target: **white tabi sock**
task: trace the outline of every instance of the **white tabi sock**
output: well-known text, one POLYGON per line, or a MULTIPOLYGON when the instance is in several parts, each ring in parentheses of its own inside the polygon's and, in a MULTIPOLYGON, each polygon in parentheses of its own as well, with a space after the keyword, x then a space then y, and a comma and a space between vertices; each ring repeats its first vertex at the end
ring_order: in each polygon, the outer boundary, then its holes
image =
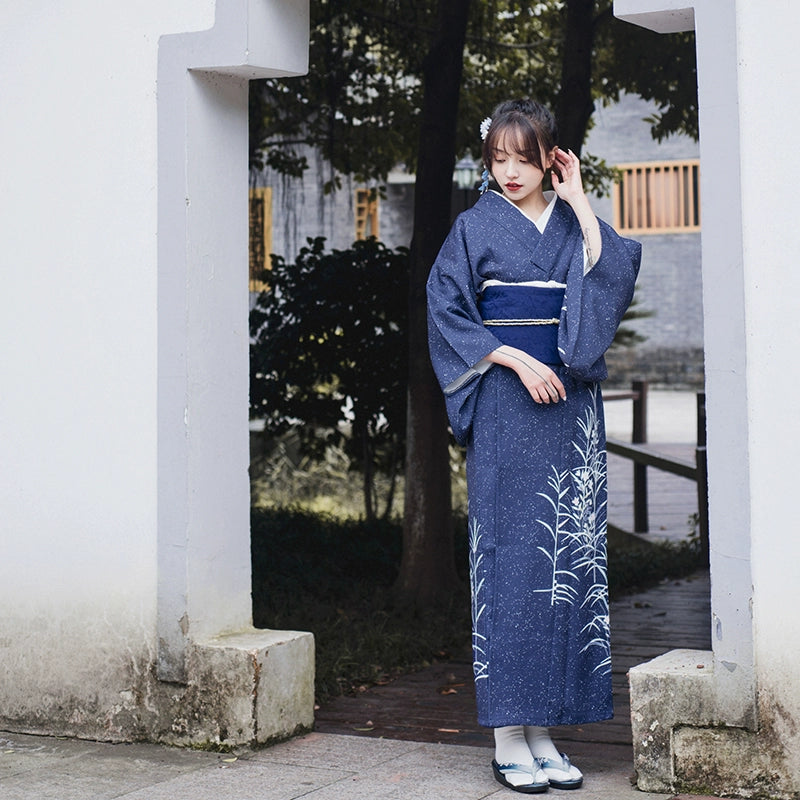
POLYGON ((525 725, 524 728, 524 736, 528 748, 532 756, 536 758, 542 758, 555 759, 560 761, 561 755, 555 746, 550 737, 548 729, 544 727, 532 726, 525 725))
POLYGON ((582 772, 573 765, 563 761, 562 756, 557 749, 551 739, 547 728, 535 726, 524 726, 524 735, 528 748, 534 758, 552 760, 549 764, 543 766, 545 772, 551 781, 574 781, 582 778, 582 772))
POLYGON ((494 729, 495 747, 495 760, 500 764, 518 764, 529 767, 533 766, 533 757, 527 744, 522 725, 518 726, 507 726, 494 729))

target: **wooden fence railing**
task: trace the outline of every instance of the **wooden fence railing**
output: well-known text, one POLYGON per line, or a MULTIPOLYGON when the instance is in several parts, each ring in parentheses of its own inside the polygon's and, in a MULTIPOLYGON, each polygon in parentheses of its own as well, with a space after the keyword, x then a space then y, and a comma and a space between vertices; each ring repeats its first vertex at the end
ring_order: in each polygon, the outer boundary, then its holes
POLYGON ((634 381, 630 391, 608 391, 603 394, 605 402, 627 399, 633 399, 633 414, 631 444, 614 439, 607 439, 607 451, 629 459, 633 462, 633 491, 634 533, 645 533, 649 531, 648 506, 647 469, 654 468, 692 480, 696 483, 698 503, 698 523, 701 546, 705 559, 708 555, 708 481, 706 449, 705 393, 697 393, 697 442, 695 450, 695 463, 686 460, 663 455, 646 446, 647 438, 647 381, 634 381))

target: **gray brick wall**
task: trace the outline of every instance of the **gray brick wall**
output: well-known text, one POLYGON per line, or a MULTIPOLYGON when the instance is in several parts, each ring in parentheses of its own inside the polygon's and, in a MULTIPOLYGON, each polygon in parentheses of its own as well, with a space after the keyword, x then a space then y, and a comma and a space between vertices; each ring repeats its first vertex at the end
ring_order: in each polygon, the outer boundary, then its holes
POLYGON ((699 157, 699 144, 689 137, 679 135, 671 136, 659 143, 652 139, 649 124, 644 119, 657 111, 655 106, 634 95, 623 95, 618 103, 608 106, 596 105, 593 117, 593 126, 589 133, 584 149, 604 159, 610 164, 655 160, 670 160, 699 157))
MULTIPOLYGON (((610 381, 625 386, 634 378, 644 378, 656 384, 701 388, 703 383, 703 326, 700 233, 679 234, 646 234, 634 236, 643 246, 642 266, 636 290, 637 308, 653 312, 651 317, 630 323, 630 327, 647 338, 632 350, 613 350, 608 356, 610 381)), ((634 96, 623 96, 617 105, 597 108, 594 115, 594 125, 587 139, 585 151, 602 158, 612 165, 631 162, 698 158, 699 144, 686 136, 672 136, 660 143, 652 139, 646 117, 653 113, 653 106, 634 96)), ((613 223, 613 209, 610 197, 591 198, 596 215, 613 223)))
MULTIPOLYGON (((272 186, 273 197, 272 252, 293 260, 308 238, 325 237, 327 249, 345 249, 350 247, 355 239, 355 192, 358 185, 349 178, 342 178, 341 188, 326 195, 321 188, 330 177, 327 165, 316 158, 315 152, 306 147, 305 153, 310 166, 301 179, 288 179, 269 170, 256 175, 256 186, 272 186)), ((384 197, 379 198, 379 238, 388 248, 410 245, 413 226, 414 183, 389 183, 384 189, 384 197)))

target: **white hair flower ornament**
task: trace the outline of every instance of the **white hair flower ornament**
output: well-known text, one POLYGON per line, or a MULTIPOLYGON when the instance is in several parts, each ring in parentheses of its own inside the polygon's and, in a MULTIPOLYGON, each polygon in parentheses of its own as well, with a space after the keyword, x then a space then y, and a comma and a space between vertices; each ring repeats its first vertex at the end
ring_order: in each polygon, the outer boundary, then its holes
POLYGON ((486 117, 480 124, 480 131, 481 139, 485 141, 489 131, 492 121, 492 117, 486 117))

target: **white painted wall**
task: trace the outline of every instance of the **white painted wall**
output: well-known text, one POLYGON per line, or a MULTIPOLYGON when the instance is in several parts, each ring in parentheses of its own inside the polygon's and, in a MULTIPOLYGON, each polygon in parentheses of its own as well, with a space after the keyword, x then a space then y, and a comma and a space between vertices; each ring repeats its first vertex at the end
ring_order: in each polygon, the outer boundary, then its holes
POLYGON ((737 69, 735 6, 716 2, 695 9, 698 50, 703 237, 702 244, 706 356, 710 528, 713 532, 711 565, 712 577, 712 641, 716 660, 725 667, 716 674, 732 725, 753 720, 755 654, 753 649, 751 549, 750 439, 749 426, 752 416, 748 392, 746 332, 752 322, 746 317, 745 296, 748 291, 743 250, 743 193, 740 164, 743 152, 739 134, 742 122, 737 69))
POLYGON ((246 93, 249 76, 300 73, 307 65, 307 2, 296 0, 147 0, 121 5, 100 0, 39 1, 0 8, 2 104, 0 187, 0 328, 4 382, 0 397, 0 437, 4 454, 0 485, 0 726, 125 738, 142 728, 144 715, 158 713, 147 699, 162 630, 180 630, 179 652, 188 642, 248 627, 250 619, 247 423, 246 93), (178 615, 162 625, 165 609, 178 615))
POLYGON ((800 405, 796 391, 800 328, 795 321, 800 285, 794 238, 800 206, 797 189, 800 159, 795 140, 800 123, 795 74, 796 12, 777 0, 752 2, 721 0, 687 3, 680 0, 615 0, 616 15, 664 32, 695 24, 697 34, 703 210, 703 276, 705 316, 712 591, 712 629, 720 723, 758 727, 759 733, 743 753, 717 744, 695 758, 724 765, 727 776, 738 775, 738 787, 768 788, 780 797, 800 788, 800 683, 797 679, 800 631, 792 616, 800 601, 797 565, 800 561, 796 493, 796 452, 800 446, 800 405), (758 719, 752 713, 753 697, 757 700, 758 719))
POLYGON ((800 126, 796 72, 796 11, 775 0, 764 0, 757 5, 737 1, 738 77, 739 83, 744 264, 749 428, 752 571, 753 575, 755 648, 761 713, 784 735, 791 757, 788 765, 800 788, 800 700, 800 627, 794 615, 800 604, 800 525, 797 500, 797 453, 800 448, 800 326, 797 319, 800 302, 800 272, 798 268, 796 233, 800 216, 798 131, 800 126))
POLYGON ((4 380, 0 426, 5 465, 0 483, 3 553, 0 563, 0 613, 2 617, 2 694, 25 706, 40 692, 45 698, 84 697, 86 686, 103 686, 103 674, 124 669, 115 641, 126 641, 131 665, 141 668, 154 644, 156 507, 156 121, 155 82, 160 34, 213 25, 213 2, 151 2, 120 5, 88 1, 80 3, 4 4, 2 26, 7 33, 1 55, 4 96, 0 151, 4 153, 0 217, 4 289, 0 294, 4 380))

